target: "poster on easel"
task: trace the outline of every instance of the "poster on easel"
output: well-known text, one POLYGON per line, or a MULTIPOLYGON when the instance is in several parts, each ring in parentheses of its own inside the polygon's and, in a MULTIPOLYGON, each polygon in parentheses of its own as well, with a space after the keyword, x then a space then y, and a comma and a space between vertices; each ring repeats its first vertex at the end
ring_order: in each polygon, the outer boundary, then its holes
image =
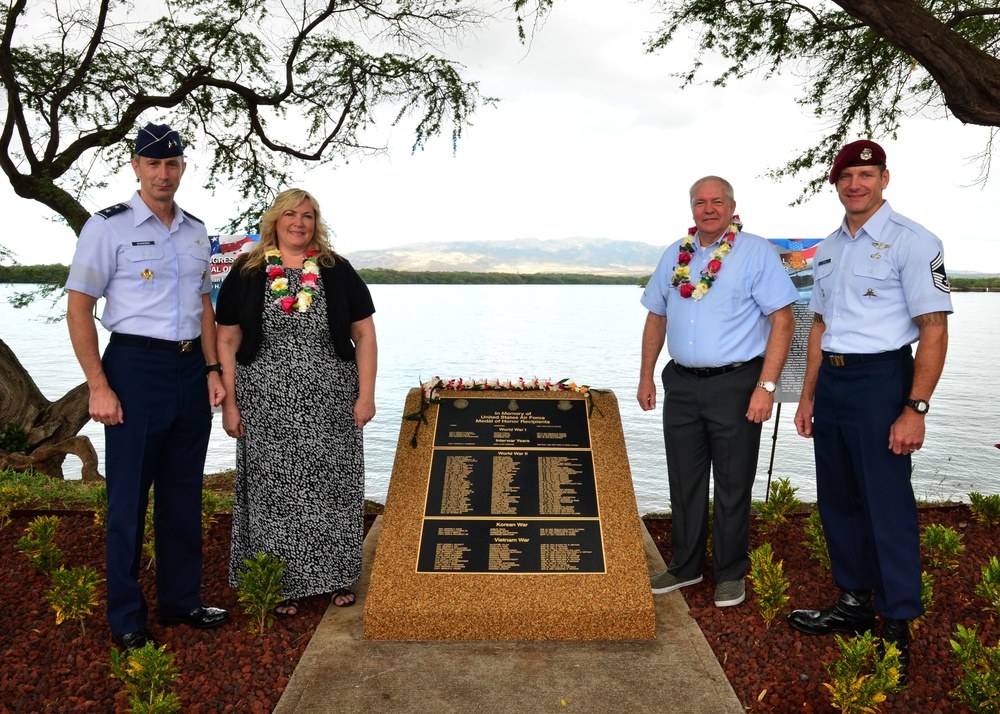
POLYGON ((259 239, 259 234, 239 234, 235 235, 215 235, 209 236, 211 246, 210 269, 209 267, 212 286, 211 297, 214 306, 222 282, 231 268, 234 261, 241 255, 250 251, 259 239))
POLYGON ((807 353, 808 337, 813 319, 809 306, 813 285, 813 258, 817 248, 823 239, 815 238, 794 239, 770 239, 771 243, 776 247, 786 271, 799 293, 799 298, 792 306, 796 325, 788 357, 781 375, 778 381, 775 396, 775 403, 790 402, 797 403, 800 397, 805 376, 807 353))

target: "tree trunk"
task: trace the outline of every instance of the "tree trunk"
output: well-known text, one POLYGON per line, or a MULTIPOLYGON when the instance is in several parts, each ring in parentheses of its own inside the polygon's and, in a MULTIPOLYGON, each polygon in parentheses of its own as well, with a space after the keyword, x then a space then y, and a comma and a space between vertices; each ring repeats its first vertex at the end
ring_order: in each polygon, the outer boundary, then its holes
POLYGON ((927 70, 939 86, 948 109, 962 122, 986 126, 1000 127, 1000 59, 977 47, 935 17, 913 0, 833 0, 836 4, 867 25, 876 33, 909 54, 927 70))
POLYGON ((85 481, 100 480, 102 476, 97 469, 97 454, 88 437, 77 435, 89 419, 89 389, 85 383, 80 384, 57 401, 51 402, 44 397, 33 380, 4 341, 0 339, 0 429, 6 429, 7 424, 14 424, 24 432, 29 446, 26 452, 9 453, 0 449, 0 468, 23 470, 30 468, 55 478, 63 478, 62 464, 67 454, 79 456, 83 464, 82 476, 85 481))

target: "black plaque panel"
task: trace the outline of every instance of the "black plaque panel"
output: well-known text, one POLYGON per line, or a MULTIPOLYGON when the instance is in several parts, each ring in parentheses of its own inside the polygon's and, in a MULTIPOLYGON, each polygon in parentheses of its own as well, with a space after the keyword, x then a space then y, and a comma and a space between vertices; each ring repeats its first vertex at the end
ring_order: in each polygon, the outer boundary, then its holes
POLYGON ((468 516, 572 518, 599 516, 592 452, 582 450, 434 449, 425 512, 425 516, 468 516))
POLYGON ((569 522, 552 520, 424 519, 418 566, 418 572, 535 574, 540 573, 601 573, 605 572, 600 524, 596 519, 569 522))
POLYGON ((515 573, 603 573, 605 568, 593 455, 591 448, 588 406, 586 400, 541 398, 520 394, 514 397, 444 398, 439 402, 417 568, 418 572, 515 573))
POLYGON ((519 396, 514 398, 442 398, 439 405, 434 447, 590 448, 588 401, 579 399, 534 399, 519 396))

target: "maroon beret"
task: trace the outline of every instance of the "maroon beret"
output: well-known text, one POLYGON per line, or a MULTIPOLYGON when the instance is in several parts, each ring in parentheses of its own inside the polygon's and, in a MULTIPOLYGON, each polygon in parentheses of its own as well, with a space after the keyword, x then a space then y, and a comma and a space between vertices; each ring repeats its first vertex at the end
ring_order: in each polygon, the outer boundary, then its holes
POLYGON ((844 168, 854 166, 882 165, 886 163, 886 153, 877 143, 867 140, 860 140, 848 144, 841 149, 835 158, 829 179, 831 184, 835 184, 839 175, 844 168))

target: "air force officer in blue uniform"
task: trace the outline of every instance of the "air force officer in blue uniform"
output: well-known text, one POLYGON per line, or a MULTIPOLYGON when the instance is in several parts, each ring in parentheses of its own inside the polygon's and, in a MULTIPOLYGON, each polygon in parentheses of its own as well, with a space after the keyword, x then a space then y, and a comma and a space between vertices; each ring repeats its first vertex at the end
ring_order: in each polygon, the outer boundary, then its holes
POLYGON ((151 486, 154 490, 154 516, 158 613, 162 625, 185 624, 204 629, 220 626, 230 618, 225 610, 203 606, 199 595, 202 569, 201 498, 204 465, 211 425, 211 405, 218 405, 225 395, 216 358, 214 316, 210 299, 209 244, 204 223, 183 211, 173 200, 185 168, 181 138, 167 126, 150 124, 138 131, 132 165, 140 187, 129 201, 98 212, 82 227, 67 283, 68 297, 67 320, 73 347, 90 389, 89 414, 105 426, 107 493, 107 612, 113 640, 126 651, 156 642, 147 628, 147 604, 138 582, 145 514, 151 486), (98 297, 107 299, 101 322, 112 334, 102 361, 93 314, 98 297))
POLYGON ((953 312, 941 241, 920 225, 895 212, 881 196, 889 181, 885 152, 877 143, 864 140, 845 145, 836 158, 829 178, 847 212, 841 226, 818 247, 814 259, 814 284, 810 306, 815 315, 809 337, 806 377, 795 421, 799 434, 814 438, 818 506, 828 545, 834 581, 840 592, 839 600, 822 611, 797 610, 788 617, 791 626, 807 634, 874 630, 876 610, 882 617, 881 640, 895 642, 900 651, 901 673, 904 683, 909 663, 909 621, 923 615, 917 508, 911 484, 911 454, 923 445, 931 396, 941 374, 947 348, 947 315, 953 312), (910 346, 919 341, 915 357, 910 346))

